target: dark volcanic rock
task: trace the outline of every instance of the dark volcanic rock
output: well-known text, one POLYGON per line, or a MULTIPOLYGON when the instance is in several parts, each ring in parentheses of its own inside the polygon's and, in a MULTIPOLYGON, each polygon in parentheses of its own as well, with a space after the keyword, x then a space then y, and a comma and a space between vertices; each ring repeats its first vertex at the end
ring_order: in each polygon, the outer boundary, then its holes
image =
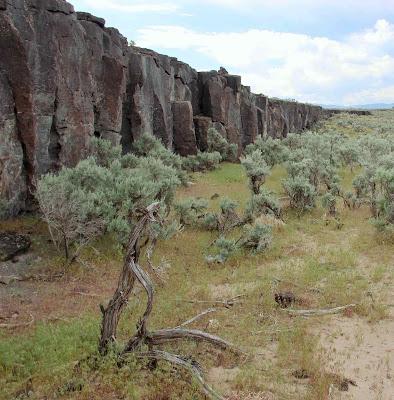
POLYGON ((240 151, 260 134, 283 138, 289 131, 298 132, 308 128, 325 115, 320 107, 272 99, 251 93, 249 88, 242 85, 240 76, 230 75, 223 67, 218 71, 198 72, 185 63, 150 50, 128 45, 126 40, 116 29, 105 27, 105 21, 88 13, 75 12, 72 5, 63 0, 0 0, 0 195, 9 205, 9 212, 13 214, 26 207, 34 187, 34 180, 44 173, 75 164, 84 157, 91 137, 96 136, 111 140, 114 144, 120 142, 125 152, 129 151, 135 138, 146 132, 156 135, 167 146, 184 155, 196 153, 197 149, 205 150, 207 130, 213 126, 231 142, 237 144, 240 151))
POLYGON ((121 132, 122 138, 121 142, 127 152, 129 150, 134 139, 146 132, 152 133, 161 139, 169 148, 173 148, 173 124, 172 101, 187 101, 192 104, 193 110, 198 107, 196 94, 192 92, 197 90, 197 72, 187 65, 169 57, 156 53, 150 50, 133 47, 127 51, 125 56, 127 60, 127 71, 126 94, 123 104, 123 120, 121 132))
POLYGON ((263 134, 263 132, 259 132, 258 116, 257 111, 258 110, 255 104, 255 96, 251 93, 249 88, 243 86, 242 90, 240 114, 241 114, 241 142, 242 148, 251 143, 253 143, 259 134, 263 134))
POLYGON ((0 232, 0 261, 6 261, 11 259, 17 255, 24 253, 28 250, 31 244, 30 238, 28 236, 11 232, 0 232))
POLYGON ((226 136, 229 141, 238 145, 242 144, 241 131, 242 126, 241 117, 241 79, 239 76, 219 74, 214 70, 209 72, 202 72, 198 73, 199 79, 200 101, 202 114, 210 117, 213 122, 220 123, 225 127, 226 136))
POLYGON ((212 127, 212 119, 209 117, 201 115, 199 115, 194 117, 194 121, 195 131, 196 141, 198 149, 202 151, 206 151, 208 147, 207 143, 207 139, 208 129, 212 127))
POLYGON ((290 132, 296 133, 306 129, 311 129, 313 125, 321 119, 329 115, 319 106, 304 104, 293 101, 289 101, 274 99, 268 99, 267 122, 267 132, 269 136, 276 138, 284 138, 290 132))
POLYGON ((6 176, 7 187, 3 184, 2 191, 15 209, 22 207, 37 176, 65 165, 74 165, 83 157, 90 137, 95 133, 118 142, 121 123, 121 110, 124 85, 124 52, 127 47, 126 40, 119 35, 114 36, 112 32, 89 20, 79 21, 71 5, 64 1, 46 0, 17 1, 7 3, 7 11, 0 11, 0 90, 9 100, 1 106, 5 110, 0 113, 0 126, 5 127, 6 135, 1 135, 0 141, 3 163, 15 166, 10 174, 6 176))
POLYGON ((97 24, 102 28, 104 28, 105 24, 105 20, 94 16, 89 13, 83 12, 77 12, 77 19, 81 21, 85 21, 92 22, 97 24))
POLYGON ((192 155, 197 153, 196 137, 195 132, 193 121, 193 112, 191 104, 189 101, 178 101, 172 103, 173 123, 173 136, 174 150, 182 156, 192 155))

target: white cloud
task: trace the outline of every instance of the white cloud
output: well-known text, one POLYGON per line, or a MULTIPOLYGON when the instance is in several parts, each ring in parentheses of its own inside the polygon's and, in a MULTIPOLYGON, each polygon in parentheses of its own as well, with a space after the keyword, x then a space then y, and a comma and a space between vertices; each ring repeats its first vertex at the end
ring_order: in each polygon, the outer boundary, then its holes
POLYGON ((373 28, 365 30, 364 32, 352 34, 349 39, 350 43, 356 46, 361 47, 365 47, 373 50, 373 46, 376 46, 379 51, 383 46, 384 48, 388 45, 393 45, 394 39, 394 25, 383 19, 378 20, 373 28))
POLYGON ((163 2, 159 1, 155 2, 140 1, 136 1, 130 2, 131 1, 113 0, 85 0, 85 3, 90 6, 97 9, 110 9, 124 12, 129 13, 143 13, 147 12, 164 13, 171 13, 177 11, 180 7, 174 2, 163 2))
POLYGON ((229 0, 198 0, 207 4, 217 5, 224 7, 234 8, 245 11, 252 11, 257 9, 255 8, 286 9, 293 8, 299 10, 321 9, 325 7, 346 9, 351 10, 355 8, 361 11, 360 7, 367 8, 372 6, 375 8, 383 8, 388 9, 392 5, 390 0, 362 0, 362 4, 359 0, 310 0, 229 0))
MULTIPOLYGON (((385 20, 378 20, 373 28, 352 34, 342 40, 334 40, 323 37, 313 37, 308 35, 255 29, 242 32, 208 32, 202 33, 179 26, 151 26, 140 30, 136 41, 140 46, 167 49, 188 49, 204 55, 233 72, 241 74, 245 84, 250 85, 255 92, 262 92, 273 96, 288 97, 317 102, 339 102, 358 103, 366 101, 370 98, 369 90, 374 90, 382 95, 382 100, 394 101, 394 97, 390 100, 392 92, 383 90, 385 86, 394 85, 394 25, 385 20)), ((279 0, 285 2, 290 0, 279 0)))
POLYGON ((363 104, 374 103, 394 103, 394 85, 389 86, 377 89, 370 89, 362 90, 358 92, 352 93, 346 96, 345 99, 346 103, 351 104, 360 104, 360 98, 363 99, 363 104))

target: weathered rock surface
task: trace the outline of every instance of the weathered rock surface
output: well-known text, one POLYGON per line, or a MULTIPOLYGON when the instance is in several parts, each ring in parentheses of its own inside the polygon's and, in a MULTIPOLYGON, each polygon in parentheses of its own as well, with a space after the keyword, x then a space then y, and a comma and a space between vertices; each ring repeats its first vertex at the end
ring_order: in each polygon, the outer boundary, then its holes
POLYGON ((11 232, 0 232, 0 261, 6 261, 11 259, 16 256, 25 252, 28 250, 31 244, 30 238, 28 236, 11 232))
POLYGON ((240 149, 250 143, 259 135, 285 137, 290 131, 298 132, 310 127, 326 114, 321 107, 272 99, 251 93, 250 89, 242 85, 240 76, 230 75, 223 67, 218 71, 198 72, 183 62, 147 49, 129 46, 126 39, 114 28, 106 28, 104 20, 83 12, 75 12, 73 6, 62 0, 0 0, 0 197, 7 200, 10 212, 15 213, 26 207, 37 177, 44 173, 75 164, 85 155, 91 137, 96 136, 108 139, 115 143, 121 143, 125 152, 129 151, 134 140, 144 132, 149 132, 162 139, 163 143, 183 155, 194 154, 198 149, 205 150, 207 131, 212 125, 231 142, 238 144, 240 149))
POLYGON ((60 0, 15 0, 6 2, 6 9, 0 12, 0 93, 2 99, 0 113, 0 146, 3 166, 2 175, 2 193, 10 202, 15 210, 22 207, 33 186, 34 179, 41 174, 58 168, 62 165, 73 165, 83 156, 90 137, 96 133, 115 142, 119 140, 122 117, 122 98, 125 85, 124 58, 127 42, 119 33, 112 29, 103 29, 104 21, 89 15, 75 13, 72 5, 60 0))
POLYGON ((197 145, 194 126, 193 119, 193 112, 191 104, 189 101, 177 101, 172 103, 173 125, 173 142, 174 150, 181 155, 184 156, 196 154, 197 150, 197 145))

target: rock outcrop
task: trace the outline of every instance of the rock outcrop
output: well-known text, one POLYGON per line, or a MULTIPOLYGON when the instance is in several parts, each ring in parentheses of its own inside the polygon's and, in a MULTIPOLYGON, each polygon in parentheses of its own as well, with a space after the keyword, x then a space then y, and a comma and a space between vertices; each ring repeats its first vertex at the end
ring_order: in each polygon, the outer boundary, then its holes
POLYGON ((208 128, 214 127, 231 142, 238 144, 241 149, 261 134, 279 138, 310 127, 326 114, 321 107, 273 99, 251 93, 250 88, 241 85, 241 77, 228 74, 224 67, 218 71, 198 72, 183 62, 150 50, 127 45, 127 41, 116 29, 105 27, 105 21, 87 13, 75 12, 73 6, 62 0, 0 0, 0 197, 6 199, 11 212, 15 213, 25 208, 37 177, 49 171, 54 171, 63 166, 74 166, 86 153, 90 138, 94 136, 105 138, 122 145, 125 152, 129 151, 135 138, 147 131, 162 139, 163 143, 183 155, 194 154, 198 149, 205 150, 208 128))
POLYGON ((123 94, 126 82, 125 78, 127 41, 114 29, 104 29, 104 20, 82 13, 75 13, 71 5, 61 0, 5 0, 0 7, 0 96, 2 100, 0 107, 0 154, 2 166, 1 186, 2 196, 11 202, 15 211, 23 207, 34 185, 34 179, 39 175, 58 168, 62 165, 73 165, 83 156, 91 136, 95 134, 118 142, 122 121, 123 94))

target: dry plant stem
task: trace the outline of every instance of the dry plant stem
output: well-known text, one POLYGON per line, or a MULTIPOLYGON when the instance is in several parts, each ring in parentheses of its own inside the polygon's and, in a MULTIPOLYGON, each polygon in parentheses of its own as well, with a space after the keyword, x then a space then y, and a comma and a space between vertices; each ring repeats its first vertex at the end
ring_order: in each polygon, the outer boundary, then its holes
POLYGON ((19 327, 28 326, 32 325, 34 322, 34 317, 31 313, 30 315, 30 321, 24 323, 20 323, 8 324, 4 323, 0 324, 0 328, 12 329, 15 328, 19 327))
POLYGON ((210 313, 216 312, 218 310, 215 308, 209 308, 196 315, 195 317, 191 318, 188 320, 177 326, 176 328, 174 329, 181 328, 192 323, 206 315, 210 313))
POLYGON ((143 286, 148 296, 147 304, 146 309, 142 317, 139 321, 137 327, 137 331, 134 337, 131 338, 126 345, 123 351, 123 353, 134 351, 139 347, 144 344, 150 345, 150 343, 147 339, 147 331, 146 326, 148 318, 152 310, 153 304, 153 286, 148 276, 138 265, 133 262, 132 261, 129 265, 134 275, 143 286))
POLYGON ((35 275, 34 274, 28 275, 23 275, 19 276, 15 275, 4 276, 0 276, 0 283, 3 284, 7 285, 12 282, 15 281, 27 281, 31 280, 36 281, 50 281, 55 278, 60 278, 64 276, 64 272, 61 272, 61 273, 50 275, 39 274, 35 275))
MULTIPOLYGON (((188 361, 180 356, 161 351, 154 350, 153 346, 177 340, 189 339, 197 341, 204 341, 224 349, 232 349, 237 352, 241 352, 230 343, 214 335, 197 330, 180 328, 164 329, 148 333, 147 326, 148 319, 152 311, 154 290, 153 285, 148 275, 138 264, 139 250, 138 242, 142 237, 149 222, 155 221, 155 217, 159 208, 159 203, 154 203, 146 209, 144 215, 137 224, 131 235, 128 243, 123 267, 115 293, 107 308, 101 307, 103 315, 99 349, 102 355, 107 352, 109 343, 116 339, 116 331, 120 316, 127 302, 136 279, 142 285, 147 294, 147 304, 144 313, 138 322, 136 334, 129 340, 119 356, 123 357, 132 352, 141 357, 149 358, 156 361, 161 359, 186 368, 195 376, 202 386, 206 394, 213 399, 223 399, 204 382, 201 369, 197 363, 188 361), (147 346, 149 351, 145 352, 139 352, 143 346, 147 346)), ((228 308, 241 296, 237 296, 225 302, 228 308)), ((185 323, 191 323, 202 315, 198 315, 185 323)))
POLYGON ((87 293, 79 291, 74 291, 72 292, 71 293, 71 294, 82 295, 80 296, 95 297, 99 297, 101 296, 95 293, 87 293))
POLYGON ((186 369, 195 377, 202 387, 207 396, 213 399, 218 400, 224 400, 224 398, 211 388, 204 380, 201 368, 196 362, 186 360, 181 356, 169 353, 164 351, 152 350, 153 351, 146 352, 136 353, 136 356, 142 358, 147 358, 155 360, 164 360, 176 365, 178 365, 186 369))
POLYGON ((153 238, 149 244, 147 248, 146 253, 147 262, 150 272, 152 272, 154 276, 160 285, 163 285, 165 280, 164 276, 160 274, 160 272, 154 266, 152 261, 152 257, 157 243, 157 238, 153 238))
POLYGON ((11 275, 7 276, 0 276, 0 283, 3 284, 7 285, 12 282, 15 281, 22 281, 22 277, 14 275, 11 275))
POLYGON ((238 352, 241 352, 232 344, 224 340, 219 337, 199 330, 187 329, 173 328, 175 329, 164 329, 152 332, 148 334, 147 340, 153 345, 157 345, 176 340, 189 339, 197 341, 204 341, 212 344, 223 349, 233 349, 238 352))
POLYGON ((158 345, 167 342, 176 340, 189 339, 197 341, 204 341, 212 344, 224 349, 229 348, 235 349, 235 347, 230 343, 214 335, 197 330, 182 329, 178 328, 172 329, 164 329, 152 332, 147 332, 146 325, 149 316, 152 310, 153 296, 153 286, 147 274, 142 270, 138 264, 131 262, 130 267, 138 280, 146 290, 148 297, 146 309, 138 325, 136 335, 129 340, 123 351, 123 354, 134 351, 143 344, 150 346, 158 345))
POLYGON ((154 203, 147 207, 144 214, 135 227, 129 239, 126 249, 126 254, 116 290, 106 309, 101 305, 101 309, 103 316, 101 330, 101 336, 99 344, 99 349, 102 354, 106 353, 109 344, 115 340, 119 319, 122 312, 127 303, 135 282, 136 276, 133 270, 134 263, 138 260, 139 252, 138 242, 149 222, 154 221, 155 215, 159 209, 159 203, 154 203))
POLYGON ((194 303, 209 304, 214 304, 223 306, 227 308, 231 307, 235 304, 240 303, 239 299, 246 296, 247 295, 238 295, 234 297, 226 300, 210 300, 212 301, 204 300, 180 300, 178 301, 186 302, 194 304, 194 303))
POLYGON ((281 310, 284 311, 292 315, 303 316, 320 316, 324 315, 335 314, 345 310, 349 308, 356 307, 356 304, 348 304, 350 305, 341 306, 333 308, 327 309, 319 309, 301 310, 297 310, 285 309, 281 310))

